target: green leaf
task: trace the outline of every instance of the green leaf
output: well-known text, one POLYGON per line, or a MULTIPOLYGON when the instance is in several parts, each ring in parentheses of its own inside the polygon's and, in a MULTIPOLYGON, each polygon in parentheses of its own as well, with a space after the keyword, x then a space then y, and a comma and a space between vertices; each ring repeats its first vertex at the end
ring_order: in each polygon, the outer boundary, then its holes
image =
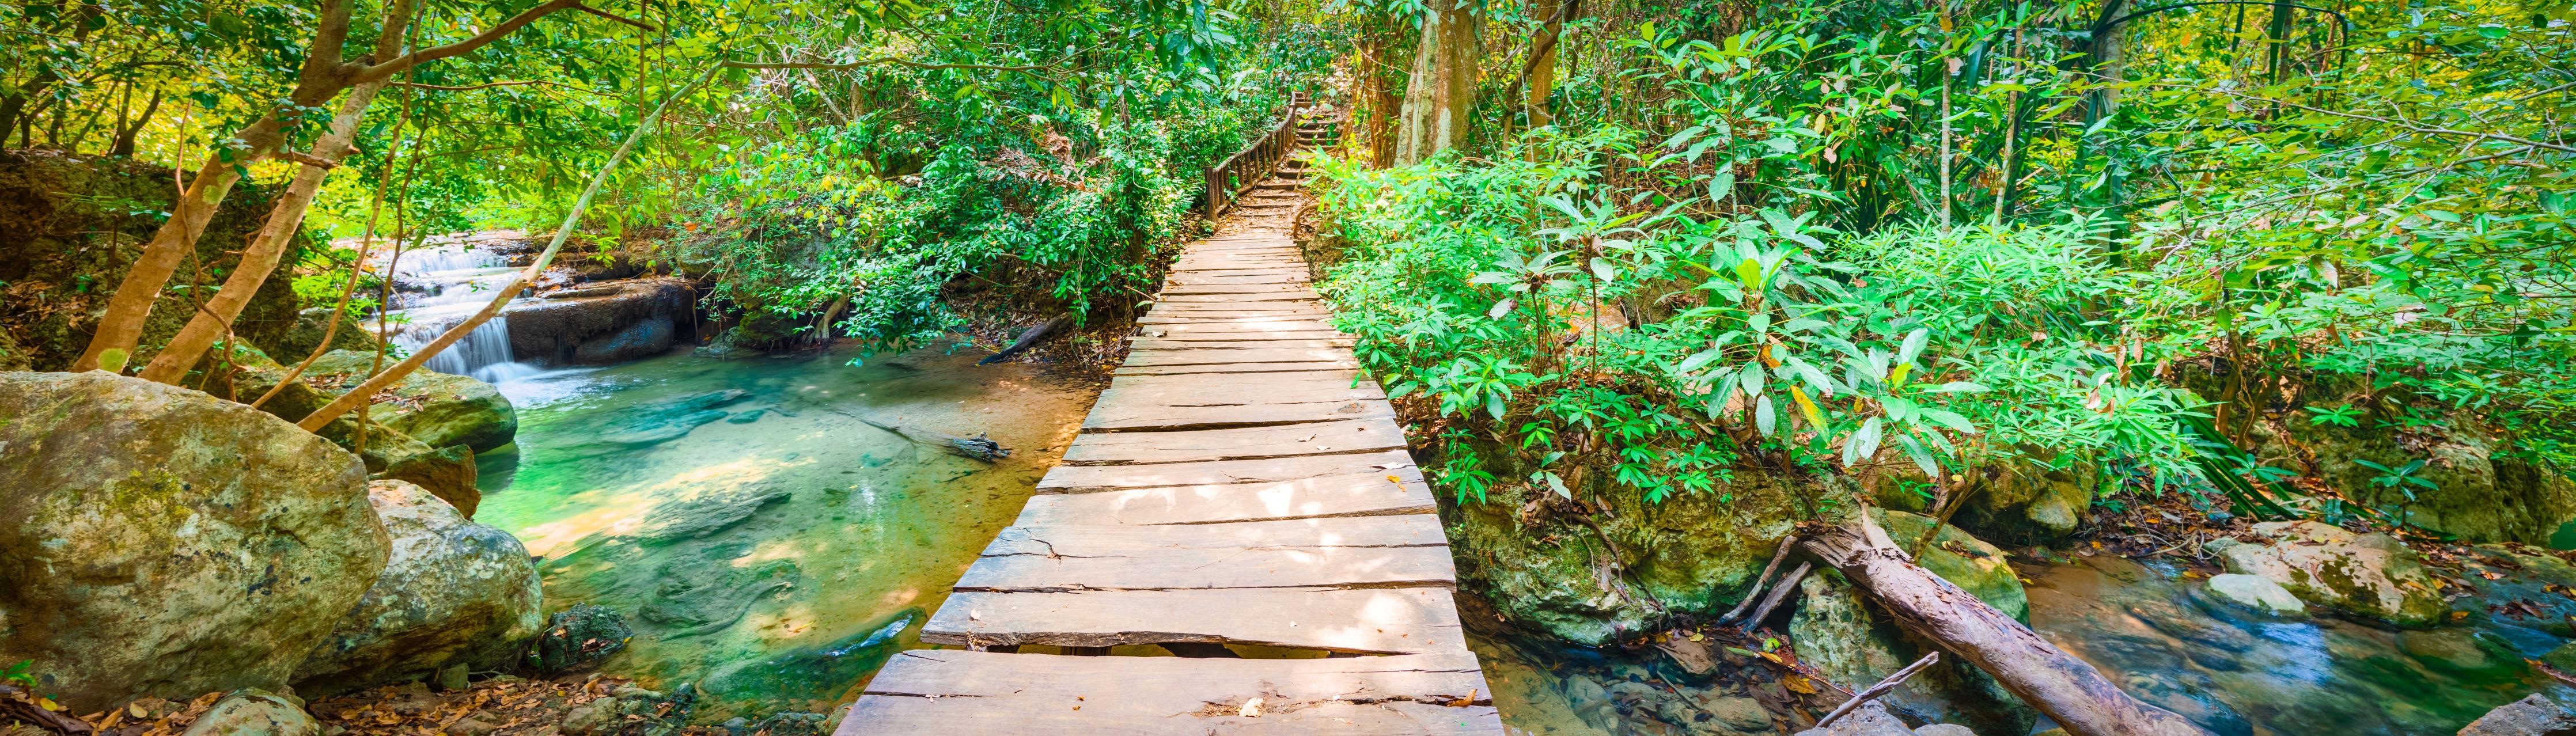
POLYGON ((1974 425, 1963 416, 1947 410, 1930 407, 1921 407, 1919 413, 1923 418, 1941 426, 1963 433, 1975 433, 1974 425))

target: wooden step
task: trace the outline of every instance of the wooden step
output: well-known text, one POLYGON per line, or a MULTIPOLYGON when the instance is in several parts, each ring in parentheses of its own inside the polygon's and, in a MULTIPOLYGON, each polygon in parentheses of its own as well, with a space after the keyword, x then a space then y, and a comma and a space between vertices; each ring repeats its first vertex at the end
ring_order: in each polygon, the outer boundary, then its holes
POLYGON ((1315 659, 1188 659, 1172 657, 1076 657, 917 649, 895 654, 838 726, 837 736, 868 734, 1335 734, 1367 735, 1422 734, 1498 736, 1503 732, 1473 655, 1435 654, 1315 659))
POLYGON ((1414 654, 1465 651, 1452 590, 1445 588, 1312 588, 963 593, 950 596, 920 631, 922 642, 966 646, 1044 645, 1094 647, 1174 643, 1238 644, 1368 654, 1414 654))
MULTIPOLYGON (((1370 453, 1301 456, 1269 459, 1212 461, 1145 465, 1059 466, 1051 469, 1036 485, 1041 493, 1062 493, 1239 483, 1279 483, 1319 478, 1375 475, 1379 481, 1395 487, 1422 480, 1405 451, 1392 450, 1370 453)), ((1307 421, 1387 418, 1392 412, 1373 412, 1344 417, 1326 417, 1307 421)))
POLYGON ((1388 482, 1382 470, 1365 473, 1329 475, 1261 483, 1224 483, 1033 495, 1015 523, 1025 525, 1056 523, 1098 523, 1156 525, 1433 513, 1436 507, 1427 485, 1419 481, 1388 482))
POLYGON ((1351 588, 1449 585, 1455 576, 1436 514, 1342 518, 1328 527, 1301 520, 1158 526, 1110 525, 1059 525, 1006 528, 956 583, 956 591, 1050 591, 1308 587, 1351 588))

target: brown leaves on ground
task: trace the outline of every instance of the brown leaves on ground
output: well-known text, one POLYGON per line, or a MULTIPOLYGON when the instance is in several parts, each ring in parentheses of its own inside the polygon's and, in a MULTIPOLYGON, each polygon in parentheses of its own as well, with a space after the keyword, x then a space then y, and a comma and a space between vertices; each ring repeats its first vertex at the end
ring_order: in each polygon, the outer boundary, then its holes
MULTIPOLYGON (((460 691, 432 692, 419 683, 366 690, 311 704, 309 710, 331 736, 556 736, 568 711, 612 695, 618 688, 632 684, 632 680, 594 676, 532 681, 513 677, 495 677, 460 691)), ((723 734, 722 728, 690 728, 686 732, 723 734)))

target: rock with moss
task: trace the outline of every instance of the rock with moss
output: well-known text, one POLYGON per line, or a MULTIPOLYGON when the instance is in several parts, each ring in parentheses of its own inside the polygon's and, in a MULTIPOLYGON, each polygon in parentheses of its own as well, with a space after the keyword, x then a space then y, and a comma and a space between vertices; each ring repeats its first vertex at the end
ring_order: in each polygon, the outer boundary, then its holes
POLYGON ((2213 576, 2207 581, 2205 589, 2209 598, 2264 615, 2283 618, 2306 618, 2308 614, 2305 606, 2296 596, 2274 581, 2259 576, 2232 573, 2213 576))
POLYGON ((148 696, 185 699, 210 691, 285 685, 291 672, 365 593, 385 565, 390 544, 367 499, 363 465, 347 451, 268 414, 200 392, 103 373, 0 373, 0 661, 33 660, 48 677, 43 687, 82 713, 148 696))
POLYGON ((544 622, 538 574, 523 543, 500 529, 470 522, 446 502, 414 484, 398 480, 378 480, 369 485, 369 499, 393 542, 388 564, 358 605, 348 611, 333 631, 295 671, 298 688, 322 695, 391 681, 417 679, 454 664, 482 671, 509 664, 520 646, 536 635, 544 622))
POLYGON ((1602 645, 1649 629, 1664 609, 1714 614, 1729 609, 1742 597, 1782 539, 1804 515, 1792 489, 1751 473, 1710 491, 1677 495, 1657 503, 1646 503, 1632 492, 1594 495, 1612 508, 1585 523, 1567 514, 1527 514, 1529 489, 1503 487, 1485 503, 1462 504, 1450 534, 1465 584, 1485 592, 1503 617, 1580 645, 1602 645))
MULTIPOLYGON (((2436 425, 2399 430, 2381 417, 2363 417, 2351 428, 2320 422, 2316 413, 2291 405, 2273 422, 2253 422, 2243 430, 2248 451, 2259 457, 2314 458, 2313 475, 2356 501, 2378 508, 2402 510, 2409 522, 2475 542, 2515 542, 2544 545, 2561 525, 2576 518, 2576 484, 2562 470, 2536 465, 2505 452, 2512 444, 2471 414, 2452 414, 2436 425), (2408 476, 2431 484, 2429 488, 2407 483, 2404 489, 2378 482, 2391 472, 2420 460, 2425 464, 2408 476), (2286 438, 2275 426, 2288 428, 2286 438)), ((2329 383, 2309 388, 2311 395, 2341 395, 2361 389, 2356 378, 2319 377, 2329 383)))
MULTIPOLYGON (((2002 550, 1953 525, 1942 524, 1938 533, 1920 547, 1916 563, 2018 620, 2027 622, 2029 607, 2025 590, 2002 550)), ((1869 512, 1876 523, 1898 544, 1913 549, 1937 522, 1930 517, 1900 511, 1872 508, 1869 512)))
POLYGON ((2438 621, 2447 610, 2436 581, 2423 566, 2420 556, 2389 535, 2378 533, 2357 535, 2339 527, 2311 521, 2259 523, 2250 534, 2261 542, 2224 539, 2208 543, 2203 548, 2217 555, 2228 572, 2258 576, 2279 584, 2308 603, 2402 626, 2428 626, 2438 621))
POLYGON ((311 354, 328 335, 330 351, 342 350, 370 353, 382 349, 373 331, 362 326, 362 321, 355 317, 343 317, 335 330, 331 325, 332 308, 327 304, 300 310, 294 325, 275 343, 273 356, 284 362, 296 362, 311 354))
POLYGON ((582 603, 571 606, 550 616, 545 629, 528 648, 525 665, 540 674, 551 676, 592 667, 626 647, 634 634, 623 618, 614 610, 592 604, 582 603))
MULTIPOLYGON (((380 400, 371 411, 371 419, 408 435, 433 448, 462 444, 480 453, 512 443, 517 426, 514 405, 492 385, 474 378, 421 369, 411 372, 388 389, 392 396, 380 400)), ((308 369, 305 381, 335 398, 359 383, 373 370, 376 360, 372 353, 342 350, 326 354, 308 369)))

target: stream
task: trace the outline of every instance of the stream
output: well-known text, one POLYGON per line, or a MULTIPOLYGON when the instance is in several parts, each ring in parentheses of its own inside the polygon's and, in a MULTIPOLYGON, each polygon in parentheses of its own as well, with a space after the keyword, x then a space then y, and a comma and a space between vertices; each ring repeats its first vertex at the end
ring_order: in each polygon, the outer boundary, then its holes
POLYGON ((1044 377, 1029 364, 972 365, 977 354, 946 355, 933 349, 846 366, 855 353, 719 360, 678 353, 610 367, 551 371, 506 379, 498 385, 518 405, 518 444, 478 457, 485 496, 476 520, 516 534, 538 558, 549 612, 583 601, 616 609, 637 632, 628 650, 603 664, 604 671, 664 687, 694 682, 700 690, 699 722, 788 711, 823 712, 854 697, 856 688, 896 650, 919 647, 917 629, 984 545, 1016 515, 1035 482, 1070 439, 1095 390, 1044 377), (970 436, 986 432, 1016 454, 991 465, 942 453, 861 422, 861 416, 970 436))
MULTIPOLYGON (((896 650, 919 647, 917 629, 979 549, 1015 516, 1034 483, 1070 439, 1096 391, 1046 377, 1025 363, 975 367, 973 354, 946 355, 934 349, 849 367, 850 353, 720 360, 678 353, 622 365, 515 375, 498 384, 519 405, 519 443, 480 457, 484 499, 478 520, 517 534, 540 559, 549 611, 586 601, 625 613, 638 636, 605 670, 663 686, 694 682, 702 691, 698 722, 787 711, 825 712, 843 702, 896 650), (990 465, 929 449, 861 422, 860 416, 968 435, 987 431, 1016 455, 990 465)), ((2495 706, 2529 694, 2576 695, 2521 662, 2561 643, 2556 636, 2483 618, 2430 631, 2397 632, 2329 618, 2297 621, 2262 620, 2201 600, 2198 571, 2105 556, 2018 563, 2028 585, 2034 629, 2149 702, 2177 711, 2223 736, 2317 733, 2318 723, 2353 736, 2448 734, 2495 706)), ((1489 624, 1494 616, 1469 599, 1470 634, 1509 730, 1524 734, 1718 734, 1767 732, 1765 709, 1789 700, 1765 671, 1738 663, 1693 676, 1653 651, 1592 650, 1518 636, 1489 624)))
MULTIPOLYGON (((2015 563, 2027 584, 2033 630, 2097 668, 2132 695, 2185 716, 2218 736, 2419 736, 2451 734, 2495 707, 2537 692, 2564 703, 2576 696, 2576 691, 2524 663, 2566 640, 2514 622, 2474 615, 2464 623, 2417 631, 2383 629, 2329 617, 2301 620, 2270 619, 2206 600, 2200 590, 2209 571, 2103 555, 2015 563)), ((1743 713, 1753 702, 1786 702, 1777 682, 1756 670, 1725 663, 1709 675, 1691 676, 1654 650, 1589 649, 1540 640, 1485 626, 1470 612, 1470 643, 1481 659, 1508 730, 1533 735, 1770 733, 1768 728, 1727 730, 1714 723, 1743 713)), ((2495 584, 2499 601, 2528 594, 2509 581, 2495 584)))

